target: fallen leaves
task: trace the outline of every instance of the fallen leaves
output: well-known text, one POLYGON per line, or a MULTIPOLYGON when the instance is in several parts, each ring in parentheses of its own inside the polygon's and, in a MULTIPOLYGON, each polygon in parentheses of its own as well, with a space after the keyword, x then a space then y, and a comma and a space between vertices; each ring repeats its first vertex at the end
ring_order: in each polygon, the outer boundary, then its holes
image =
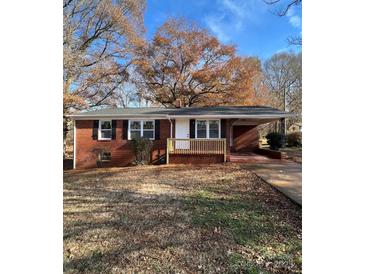
POLYGON ((301 273, 301 209, 279 193, 275 191, 253 174, 243 169, 239 164, 226 165, 161 167, 151 166, 124 168, 98 169, 85 171, 67 171, 64 175, 64 272, 69 273, 134 273, 138 272, 197 273, 219 273, 226 272, 239 273, 254 269, 265 270, 275 273, 301 273), (239 241, 247 239, 245 235, 251 236, 249 244, 239 241))

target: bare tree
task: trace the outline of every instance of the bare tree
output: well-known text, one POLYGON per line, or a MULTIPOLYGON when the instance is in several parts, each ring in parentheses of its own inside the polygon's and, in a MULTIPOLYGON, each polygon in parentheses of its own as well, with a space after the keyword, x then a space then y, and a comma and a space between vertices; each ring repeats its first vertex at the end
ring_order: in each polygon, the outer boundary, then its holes
POLYGON ((279 5, 280 7, 280 8, 277 12, 278 15, 281 16, 285 16, 291 7, 292 8, 293 6, 297 6, 301 5, 302 1, 303 0, 264 0, 265 3, 269 5, 279 5))
POLYGON ((300 46, 302 46, 302 37, 300 36, 290 36, 287 40, 289 45, 300 46))
POLYGON ((298 114, 296 117, 288 119, 287 127, 293 123, 301 121, 302 103, 302 59, 301 53, 297 54, 291 53, 280 53, 274 55, 264 63, 264 67, 265 81, 266 85, 273 95, 274 99, 273 103, 275 107, 298 114))
POLYGON ((78 109, 93 106, 99 106, 105 104, 112 104, 117 98, 116 94, 122 92, 121 86, 129 79, 128 69, 132 62, 131 52, 133 47, 144 42, 140 39, 143 28, 143 13, 145 5, 145 0, 122 0, 118 1, 106 0, 65 0, 63 5, 64 11, 64 32, 63 39, 64 61, 64 113, 69 112, 71 108, 78 109))
MULTIPOLYGON (((276 13, 277 15, 282 17, 283 16, 287 15, 289 10, 293 7, 295 6, 299 6, 302 4, 302 0, 264 0, 265 4, 279 6, 279 8, 276 13)), ((300 36, 290 36, 287 40, 287 41, 289 45, 302 46, 302 37, 300 36)))

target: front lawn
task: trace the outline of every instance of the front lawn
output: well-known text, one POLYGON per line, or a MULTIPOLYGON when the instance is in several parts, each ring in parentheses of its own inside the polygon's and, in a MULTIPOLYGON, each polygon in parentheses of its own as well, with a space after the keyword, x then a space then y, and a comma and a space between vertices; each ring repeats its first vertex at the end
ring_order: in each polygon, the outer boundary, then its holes
POLYGON ((190 166, 153 166, 89 170, 85 171, 64 171, 64 272, 69 273, 152 273, 156 272, 169 273, 301 273, 301 208, 254 175, 237 164, 226 164, 194 167, 190 166))

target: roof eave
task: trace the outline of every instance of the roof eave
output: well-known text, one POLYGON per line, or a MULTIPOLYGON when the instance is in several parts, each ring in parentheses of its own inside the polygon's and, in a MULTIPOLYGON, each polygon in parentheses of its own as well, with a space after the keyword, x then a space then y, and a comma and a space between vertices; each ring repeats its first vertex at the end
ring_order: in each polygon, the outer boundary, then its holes
POLYGON ((171 118, 192 118, 196 117, 203 118, 229 118, 248 119, 272 119, 270 118, 276 119, 292 117, 293 115, 289 113, 287 114, 254 114, 256 115, 250 114, 236 115, 234 114, 230 115, 225 114, 215 115, 172 115, 168 116, 171 118))
POLYGON ((96 115, 66 115, 66 117, 68 117, 74 120, 81 120, 104 119, 117 119, 115 118, 124 119, 131 119, 136 118, 140 119, 144 118, 149 119, 153 118, 156 119, 168 119, 166 115, 144 115, 140 114, 130 115, 122 115, 118 114, 114 115, 108 114, 100 114, 96 115))
POLYGON ((110 118, 111 119, 115 118, 124 119, 131 119, 136 118, 140 119, 144 118, 149 119, 153 118, 156 119, 184 118, 222 118, 253 119, 277 119, 286 118, 290 117, 297 116, 297 114, 286 113, 284 114, 254 114, 256 115, 250 114, 236 115, 234 114, 230 115, 225 114, 213 115, 153 115, 137 114, 131 115, 109 114, 87 115, 76 114, 72 115, 64 115, 74 120, 100 119, 106 119, 110 118))

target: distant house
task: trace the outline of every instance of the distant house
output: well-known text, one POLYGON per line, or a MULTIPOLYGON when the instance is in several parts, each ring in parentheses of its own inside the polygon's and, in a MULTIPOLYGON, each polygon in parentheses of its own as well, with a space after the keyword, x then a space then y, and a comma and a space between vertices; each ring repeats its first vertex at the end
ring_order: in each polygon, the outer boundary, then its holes
POLYGON ((126 166, 132 163, 134 155, 130 145, 130 140, 135 137, 145 137, 153 141, 153 148, 151 154, 151 163, 213 163, 229 161, 230 152, 238 152, 251 151, 258 148, 259 138, 257 126, 261 124, 278 120, 289 116, 291 114, 268 107, 218 106, 220 107, 153 108, 118 108, 76 113, 70 116, 74 121, 74 168, 95 168, 98 161, 102 161, 103 165, 108 167, 121 166, 126 166))
POLYGON ((291 125, 288 129, 288 132, 301 132, 302 130, 302 123, 298 123, 300 122, 296 123, 295 123, 291 125))

